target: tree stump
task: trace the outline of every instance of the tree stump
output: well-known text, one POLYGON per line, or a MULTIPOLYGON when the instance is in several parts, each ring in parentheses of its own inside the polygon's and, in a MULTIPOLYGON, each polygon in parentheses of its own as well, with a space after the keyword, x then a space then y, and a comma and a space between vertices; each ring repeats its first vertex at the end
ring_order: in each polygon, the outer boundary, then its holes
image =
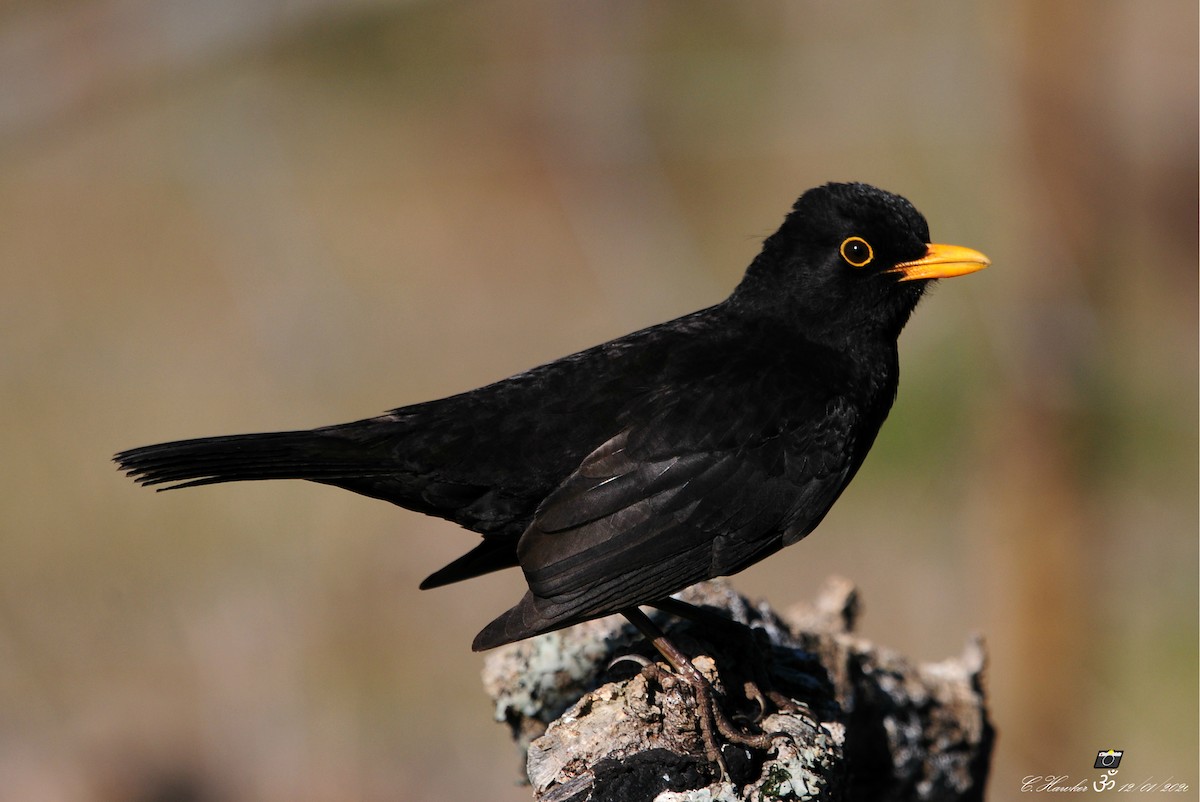
POLYGON ((615 615, 498 649, 485 660, 484 685, 495 702, 497 719, 506 722, 526 758, 525 772, 537 802, 754 802, 769 800, 839 800, 873 802, 896 800, 982 800, 994 734, 986 712, 983 677, 985 658, 981 639, 970 639, 961 657, 915 666, 900 655, 853 635, 858 608, 857 590, 846 580, 830 580, 813 605, 800 605, 780 615, 765 604, 753 604, 722 581, 706 582, 679 594, 680 600, 715 609, 750 628, 744 637, 659 613, 651 616, 715 685, 722 708, 745 727, 774 734, 770 750, 760 751, 725 743, 722 749, 728 775, 706 759, 691 689, 673 676, 664 662, 654 672, 623 656, 659 657, 633 627, 615 615), (755 700, 743 690, 750 679, 793 702, 784 709, 755 700))

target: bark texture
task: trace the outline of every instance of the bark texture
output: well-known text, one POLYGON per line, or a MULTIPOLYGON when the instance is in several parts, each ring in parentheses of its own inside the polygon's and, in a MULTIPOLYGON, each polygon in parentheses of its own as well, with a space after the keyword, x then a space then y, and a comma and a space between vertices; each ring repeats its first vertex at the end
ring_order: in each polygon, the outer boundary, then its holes
POLYGON ((859 596, 849 581, 830 580, 815 602, 779 614, 764 604, 753 604, 720 581, 701 584, 678 596, 685 601, 715 609, 751 628, 743 635, 657 613, 653 618, 716 686, 723 709, 743 726, 775 734, 766 752, 725 743, 722 749, 728 776, 706 759, 690 687, 672 677, 664 662, 656 673, 631 660, 612 661, 627 654, 661 660, 620 616, 595 621, 499 649, 487 658, 483 683, 525 755, 526 774, 537 802, 743 802, 765 800, 982 800, 994 735, 987 716, 983 676, 985 660, 981 639, 971 638, 960 657, 915 666, 900 655, 853 635, 859 596), (799 710, 782 710, 768 702, 763 719, 747 681, 799 704, 799 710))

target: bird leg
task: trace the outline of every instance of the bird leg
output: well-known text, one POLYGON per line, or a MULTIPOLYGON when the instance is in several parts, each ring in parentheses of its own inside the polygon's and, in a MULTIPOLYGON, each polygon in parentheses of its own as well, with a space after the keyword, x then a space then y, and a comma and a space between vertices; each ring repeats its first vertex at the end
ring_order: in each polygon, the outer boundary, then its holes
MULTIPOLYGON (((723 632, 735 639, 744 651, 750 653, 761 650, 762 646, 755 637, 753 629, 726 616, 706 608, 668 597, 649 604, 665 612, 692 621, 708 628, 723 632)), ((812 713, 808 706, 775 690, 764 660, 751 659, 745 662, 754 674, 754 678, 745 682, 744 689, 747 698, 759 706, 759 715, 754 722, 760 721, 766 712, 767 700, 779 711, 785 713, 798 713, 811 717, 812 713)))
POLYGON ((691 687, 695 696, 701 733, 708 759, 719 765, 724 773, 729 775, 716 738, 716 732, 730 742, 760 749, 768 749, 771 744, 771 736, 765 733, 755 734, 745 733, 735 726, 716 703, 715 693, 711 684, 692 663, 689 658, 670 641, 658 626, 636 607, 621 611, 623 615, 636 626, 672 667, 676 675, 691 687))

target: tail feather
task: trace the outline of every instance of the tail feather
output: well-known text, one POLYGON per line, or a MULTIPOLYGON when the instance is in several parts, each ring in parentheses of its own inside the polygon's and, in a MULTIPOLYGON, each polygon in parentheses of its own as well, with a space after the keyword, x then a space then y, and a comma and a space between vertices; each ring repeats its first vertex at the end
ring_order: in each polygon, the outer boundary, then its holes
POLYGON ((284 479, 334 480, 340 477, 381 475, 393 470, 360 444, 322 430, 312 430, 225 436, 177 441, 131 449, 116 454, 114 459, 126 474, 142 485, 169 485, 158 489, 173 489, 233 481, 284 479))

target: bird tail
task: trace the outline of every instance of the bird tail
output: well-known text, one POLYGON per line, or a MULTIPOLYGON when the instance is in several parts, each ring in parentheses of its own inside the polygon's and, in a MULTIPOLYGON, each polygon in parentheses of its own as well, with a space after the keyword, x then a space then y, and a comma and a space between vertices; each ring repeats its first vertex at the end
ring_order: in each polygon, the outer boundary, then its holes
POLYGON ((344 477, 363 477, 386 471, 369 449, 349 438, 340 436, 333 430, 311 430, 223 436, 170 442, 126 450, 115 455, 114 460, 126 474, 142 485, 167 485, 158 489, 174 489, 234 481, 277 479, 303 479, 333 483, 344 477))

